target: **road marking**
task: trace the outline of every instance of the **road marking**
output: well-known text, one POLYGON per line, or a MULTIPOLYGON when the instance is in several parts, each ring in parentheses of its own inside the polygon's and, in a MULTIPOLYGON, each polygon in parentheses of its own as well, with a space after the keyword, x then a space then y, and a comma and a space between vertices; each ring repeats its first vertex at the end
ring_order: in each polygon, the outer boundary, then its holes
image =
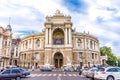
POLYGON ((36 76, 41 76, 43 74, 39 74, 36 76))
POLYGON ((47 74, 43 74, 43 76, 47 76, 47 74))
POLYGON ((80 75, 76 74, 30 74, 29 77, 37 77, 41 76, 45 77, 46 76, 75 76, 75 77, 80 75))
POLYGON ((73 74, 73 76, 78 76, 75 74, 73 74))
POLYGON ((58 74, 53 74, 53 76, 56 76, 58 74))
POLYGON ((62 76, 62 74, 58 74, 58 76, 62 76))
POLYGON ((68 76, 72 76, 72 74, 68 74, 68 76))
POLYGON ((60 75, 59 77, 58 75, 57 80, 61 80, 60 75))
POLYGON ((48 74, 48 76, 51 76, 53 74, 48 74))

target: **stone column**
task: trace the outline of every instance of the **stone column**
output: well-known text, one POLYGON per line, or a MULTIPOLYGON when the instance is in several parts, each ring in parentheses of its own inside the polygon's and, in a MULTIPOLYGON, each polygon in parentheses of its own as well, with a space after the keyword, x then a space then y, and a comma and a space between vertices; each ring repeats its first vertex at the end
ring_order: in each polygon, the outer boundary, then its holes
POLYGON ((67 32, 67 28, 65 28, 65 44, 68 44, 68 41, 67 36, 68 38, 67 32))
POLYGON ((30 38, 30 44, 29 42, 30 46, 30 49, 32 49, 32 42, 30 38))
POLYGON ((41 48, 41 41, 43 40, 39 39, 39 48, 41 48))
POLYGON ((28 50, 30 47, 30 40, 28 40, 28 50))
POLYGON ((9 46, 9 39, 7 39, 7 46, 9 46))
POLYGON ((24 50, 24 41, 22 42, 23 46, 23 52, 24 50))
POLYGON ((45 44, 48 44, 48 28, 46 28, 45 37, 45 44))
POLYGON ((34 46, 33 48, 34 41, 33 43, 33 37, 31 40, 31 48, 33 51, 34 46))
POLYGON ((51 46, 51 37, 52 39, 51 32, 51 27, 49 30, 49 43, 51 46))
POLYGON ((69 43, 70 45, 72 43, 72 39, 71 34, 72 36, 71 31, 71 29, 69 27, 69 43))

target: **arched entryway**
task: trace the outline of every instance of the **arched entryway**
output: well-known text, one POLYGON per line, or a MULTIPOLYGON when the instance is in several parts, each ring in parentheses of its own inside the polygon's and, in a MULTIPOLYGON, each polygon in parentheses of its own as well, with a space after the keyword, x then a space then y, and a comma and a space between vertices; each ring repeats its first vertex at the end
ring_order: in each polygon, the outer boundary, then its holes
POLYGON ((56 54, 55 52, 54 59, 54 64, 56 68, 61 68, 63 65, 63 57, 62 53, 58 52, 56 54))
POLYGON ((17 61, 16 59, 14 62, 14 65, 18 66, 17 61))
POLYGON ((106 60, 104 58, 102 61, 102 65, 105 66, 106 64, 106 60))
POLYGON ((37 70, 38 66, 38 63, 35 63, 35 67, 37 70))

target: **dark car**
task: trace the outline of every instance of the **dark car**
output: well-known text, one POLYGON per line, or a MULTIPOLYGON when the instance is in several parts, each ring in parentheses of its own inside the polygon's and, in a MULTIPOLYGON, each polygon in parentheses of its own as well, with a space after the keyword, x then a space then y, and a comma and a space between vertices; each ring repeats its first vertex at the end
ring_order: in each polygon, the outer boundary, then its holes
POLYGON ((21 80, 22 75, 20 71, 20 70, 12 68, 8 69, 7 69, 1 72, 0 75, 0 80, 9 80, 13 79, 17 80, 21 80))
POLYGON ((26 77, 26 76, 30 75, 30 71, 28 71, 22 68, 18 68, 20 71, 22 75, 22 77, 26 77))

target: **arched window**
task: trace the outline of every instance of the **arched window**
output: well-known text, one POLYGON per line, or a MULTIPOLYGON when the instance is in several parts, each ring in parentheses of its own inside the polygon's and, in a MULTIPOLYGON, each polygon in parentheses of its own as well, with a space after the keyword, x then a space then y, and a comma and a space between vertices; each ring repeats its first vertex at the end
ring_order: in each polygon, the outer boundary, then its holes
POLYGON ((24 60, 26 60, 26 54, 24 54, 24 60))
POLYGON ((40 46, 40 40, 38 38, 36 41, 36 48, 39 48, 40 46))
POLYGON ((92 53, 92 59, 94 59, 94 53, 92 53))
POLYGON ((5 46, 7 46, 7 39, 5 42, 5 46))
POLYGON ((29 49, 31 49, 32 45, 31 40, 29 40, 29 47, 28 45, 29 49))
POLYGON ((21 57, 22 59, 23 61, 23 53, 21 57))
POLYGON ((88 38, 86 41, 87 49, 89 49, 89 43, 88 38))
POLYGON ((90 48, 92 49, 93 44, 92 43, 92 39, 90 42, 90 48))
POLYGON ((79 59, 80 58, 84 57, 82 55, 84 54, 81 52, 79 52, 78 55, 79 59))
POLYGON ((77 47, 80 48, 81 48, 81 42, 82 44, 81 39, 78 39, 77 43, 77 47))
POLYGON ((64 33, 62 29, 59 28, 57 29, 53 32, 53 44, 56 45, 60 45, 64 44, 64 33))
POLYGON ((27 50, 28 46, 28 42, 26 40, 26 44, 25 45, 27 50))

